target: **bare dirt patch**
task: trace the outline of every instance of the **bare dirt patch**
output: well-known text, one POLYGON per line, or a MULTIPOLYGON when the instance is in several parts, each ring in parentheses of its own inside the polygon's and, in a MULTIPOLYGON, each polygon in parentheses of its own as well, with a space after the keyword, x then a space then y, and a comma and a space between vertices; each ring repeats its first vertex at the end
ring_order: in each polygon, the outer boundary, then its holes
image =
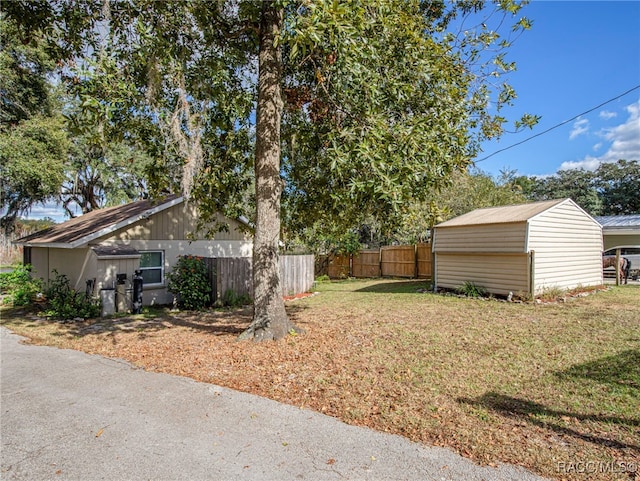
POLYGON ((403 435, 413 440, 448 447, 483 464, 506 462, 522 465, 541 474, 557 479, 635 479, 640 458, 640 292, 637 287, 622 287, 553 305, 515 304, 440 296, 426 293, 422 283, 384 280, 380 281, 353 281, 319 284, 319 295, 286 303, 289 316, 307 333, 276 342, 255 343, 236 341, 251 320, 251 308, 190 313, 152 310, 138 316, 65 324, 45 321, 24 312, 3 311, 3 324, 36 342, 123 359, 150 371, 162 371, 249 392, 298 406, 311 408, 354 424, 403 435))

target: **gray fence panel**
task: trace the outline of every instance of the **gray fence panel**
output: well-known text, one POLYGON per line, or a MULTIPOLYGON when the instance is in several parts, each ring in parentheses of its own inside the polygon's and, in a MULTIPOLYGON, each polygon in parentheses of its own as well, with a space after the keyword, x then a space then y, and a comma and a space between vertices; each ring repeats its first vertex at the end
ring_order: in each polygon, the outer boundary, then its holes
MULTIPOLYGON (((211 299, 213 303, 223 298, 226 292, 230 290, 239 296, 247 295, 253 297, 252 258, 206 258, 205 261, 207 265, 212 292, 211 299)), ((314 255, 290 255, 288 256, 280 256, 280 271, 282 292, 285 296, 298 294, 311 291, 314 281, 314 255)))

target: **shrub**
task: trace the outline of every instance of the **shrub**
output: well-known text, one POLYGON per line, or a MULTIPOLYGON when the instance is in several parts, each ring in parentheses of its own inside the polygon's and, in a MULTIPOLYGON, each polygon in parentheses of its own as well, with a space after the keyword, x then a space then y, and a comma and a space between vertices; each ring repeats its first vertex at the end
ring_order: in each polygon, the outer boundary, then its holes
POLYGON ((46 316, 56 319, 91 318, 100 316, 101 306, 100 301, 87 295, 85 292, 80 292, 70 287, 69 277, 54 270, 55 278, 49 282, 45 295, 47 302, 48 308, 45 313, 46 316))
POLYGON ((457 289, 457 292, 468 297, 485 297, 487 294, 487 290, 483 287, 478 285, 471 281, 466 281, 463 285, 457 289))
POLYGON ((252 302, 251 298, 246 294, 240 295, 233 290, 229 288, 224 294, 222 300, 223 305, 231 307, 238 307, 246 305, 252 302))
POLYGON ((201 257, 187 255, 178 257, 178 261, 171 272, 167 275, 168 281, 168 291, 177 296, 178 302, 178 306, 190 310, 199 310, 209 305, 211 288, 208 276, 207 267, 205 263, 201 257))
POLYGON ((42 292, 42 280, 31 278, 31 272, 32 266, 28 264, 18 266, 11 272, 0 274, 0 290, 8 295, 3 302, 11 304, 16 307, 30 304, 38 293, 42 292))

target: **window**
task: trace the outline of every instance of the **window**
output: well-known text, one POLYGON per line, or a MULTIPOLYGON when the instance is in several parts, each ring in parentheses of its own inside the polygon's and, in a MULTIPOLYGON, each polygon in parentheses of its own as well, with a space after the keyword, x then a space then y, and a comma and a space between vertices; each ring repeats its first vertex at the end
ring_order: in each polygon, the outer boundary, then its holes
POLYGON ((164 283, 164 255, 163 251, 148 251, 146 252, 141 252, 140 263, 140 269, 142 272, 144 286, 164 283))

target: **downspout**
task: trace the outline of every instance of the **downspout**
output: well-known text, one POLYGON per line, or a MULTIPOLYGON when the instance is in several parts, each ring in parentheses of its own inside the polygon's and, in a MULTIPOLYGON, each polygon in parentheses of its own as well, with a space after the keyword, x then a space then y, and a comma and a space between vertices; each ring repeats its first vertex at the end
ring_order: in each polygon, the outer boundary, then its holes
POLYGON ((528 291, 531 296, 532 300, 535 298, 535 250, 529 250, 529 238, 530 224, 527 219, 525 231, 524 248, 524 252, 528 254, 528 291))
POLYGON ((431 251, 432 269, 432 276, 433 292, 437 294, 437 255, 435 252, 436 233, 434 227, 435 226, 431 226, 431 243, 432 247, 431 251))
POLYGON ((529 279, 529 290, 532 300, 535 298, 535 250, 530 250, 528 257, 529 279))

